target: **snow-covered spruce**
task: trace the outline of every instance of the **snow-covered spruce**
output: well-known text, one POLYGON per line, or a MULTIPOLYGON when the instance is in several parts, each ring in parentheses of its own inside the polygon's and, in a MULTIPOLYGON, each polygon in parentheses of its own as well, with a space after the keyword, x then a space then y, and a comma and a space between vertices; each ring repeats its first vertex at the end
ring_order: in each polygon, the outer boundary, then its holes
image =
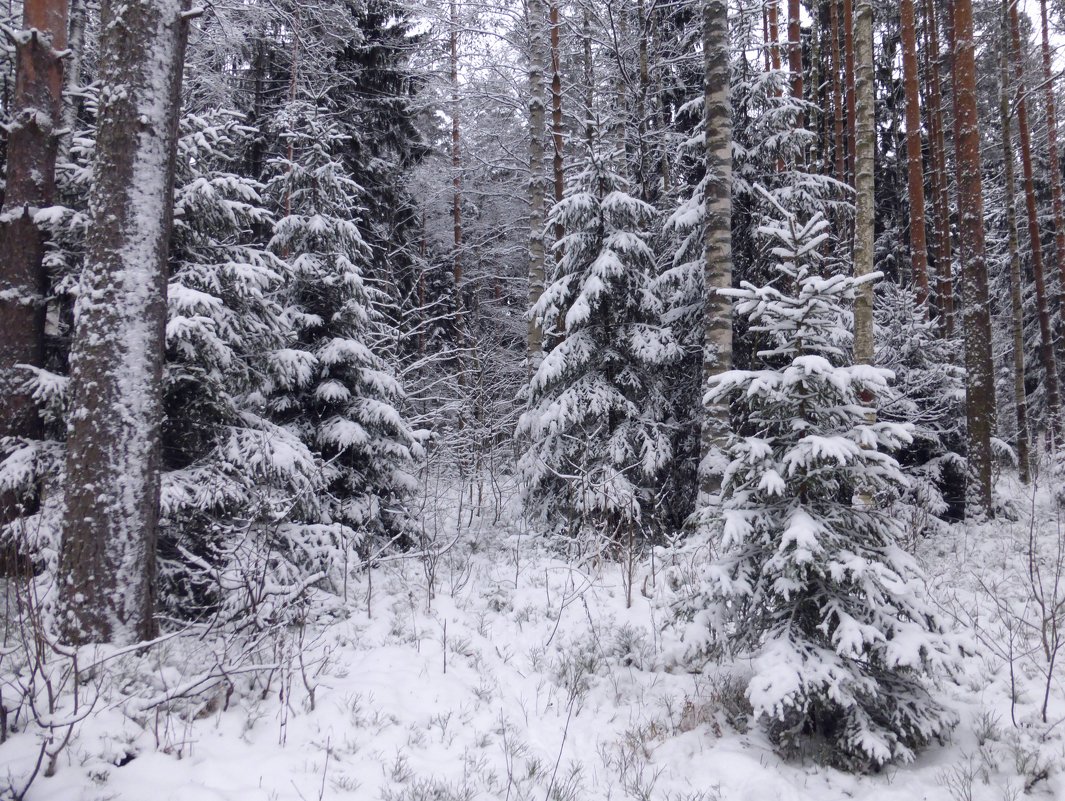
POLYGON ((895 377, 887 394, 880 400, 878 415, 881 420, 910 424, 912 440, 896 454, 910 483, 897 501, 898 518, 904 521, 911 537, 934 533, 945 534, 945 521, 960 516, 964 498, 965 463, 964 454, 964 371, 960 366, 960 341, 940 336, 937 322, 928 318, 912 290, 883 281, 876 289, 880 299, 876 310, 877 364, 891 370, 895 377))
POLYGON ((163 432, 163 472, 159 553, 160 604, 165 614, 189 620, 219 611, 230 618, 262 606, 243 591, 257 582, 242 580, 254 575, 269 575, 275 590, 302 586, 303 579, 321 568, 318 562, 286 539, 288 520, 313 520, 322 515, 318 497, 324 490, 321 460, 298 437, 264 416, 266 355, 286 345, 288 323, 277 297, 284 283, 285 262, 255 241, 274 221, 261 196, 263 186, 235 173, 231 157, 253 132, 241 125, 235 113, 219 111, 184 117, 175 194, 175 226, 171 237, 163 432))
POLYGON ((404 502, 415 485, 411 470, 418 447, 413 433, 397 409, 403 397, 401 386, 369 344, 374 327, 383 324, 374 311, 372 291, 365 283, 360 270, 368 252, 357 227, 359 186, 349 178, 337 154, 347 139, 323 108, 312 101, 298 100, 286 107, 281 117, 284 141, 293 156, 272 160, 266 194, 279 212, 270 246, 287 264, 288 282, 284 292, 285 318, 295 340, 269 355, 269 406, 275 418, 324 459, 328 494, 318 535, 349 547, 362 542, 367 535, 389 540, 407 535, 409 524, 404 502))
POLYGON ((661 325, 662 307, 652 285, 653 256, 644 235, 654 209, 627 193, 627 183, 597 149, 590 154, 568 195, 553 208, 548 225, 561 224, 566 233, 556 245, 564 253, 549 284, 531 313, 543 321, 546 341, 556 340, 530 381, 528 409, 519 422, 519 434, 529 442, 520 462, 527 509, 535 516, 560 527, 567 522, 569 533, 598 534, 611 539, 630 536, 654 502, 653 479, 671 459, 670 439, 664 424, 667 399, 661 384, 660 366, 679 357, 679 349, 668 329, 661 325))
POLYGON ((895 460, 880 449, 893 449, 912 441, 908 428, 900 424, 874 421, 875 406, 862 398, 876 399, 886 393, 889 371, 850 363, 849 304, 860 281, 843 275, 818 276, 819 250, 829 234, 820 215, 803 224, 780 210, 780 221, 761 227, 779 261, 779 288, 745 285, 732 292, 738 311, 766 345, 757 355, 761 368, 725 373, 715 380, 709 394, 730 400, 744 423, 727 448, 731 462, 724 479, 722 516, 716 532, 718 555, 706 573, 702 595, 686 613, 692 615, 686 638, 693 653, 722 648, 752 657, 753 672, 746 691, 755 713, 784 752, 795 752, 804 742, 823 743, 820 758, 858 770, 911 759, 918 748, 950 731, 955 717, 931 695, 935 674, 954 665, 955 647, 922 594, 921 574, 914 560, 898 546, 899 522, 877 509, 904 488, 906 480, 895 460))

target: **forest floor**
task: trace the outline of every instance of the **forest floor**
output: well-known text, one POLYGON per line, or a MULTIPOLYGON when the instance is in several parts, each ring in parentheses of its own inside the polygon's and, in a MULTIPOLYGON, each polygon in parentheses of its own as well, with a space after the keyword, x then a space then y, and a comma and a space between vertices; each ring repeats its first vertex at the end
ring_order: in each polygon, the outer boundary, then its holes
MULTIPOLYGON (((517 523, 464 518, 461 529, 436 538, 446 545, 432 563, 400 558, 376 569, 372 583, 351 588, 347 616, 287 633, 265 646, 276 669, 243 673, 239 658, 228 657, 233 690, 202 693, 181 705, 130 704, 130 688, 179 689, 209 663, 202 644, 175 638, 145 653, 112 659, 105 683, 82 689, 81 718, 49 777, 37 776, 26 801, 319 801, 324 798, 399 801, 652 801, 828 801, 857 798, 873 801, 1005 801, 1025 797, 1065 797, 1065 667, 1051 674, 1047 721, 1041 720, 1048 665, 1041 642, 1046 631, 1065 631, 1062 603, 1055 630, 1042 607, 1065 598, 1062 520, 1049 500, 1010 487, 1016 519, 975 527, 953 526, 947 534, 918 546, 937 605, 973 646, 962 670, 942 691, 961 721, 950 742, 928 748, 913 763, 858 777, 817 765, 812 757, 781 761, 758 726, 745 720, 741 663, 693 674, 677 666, 680 633, 666 626, 669 587, 698 567, 699 553, 660 549, 654 559, 629 566, 564 560, 517 523)), ((0 798, 19 789, 38 757, 41 728, 32 726, 0 745, 0 798)))

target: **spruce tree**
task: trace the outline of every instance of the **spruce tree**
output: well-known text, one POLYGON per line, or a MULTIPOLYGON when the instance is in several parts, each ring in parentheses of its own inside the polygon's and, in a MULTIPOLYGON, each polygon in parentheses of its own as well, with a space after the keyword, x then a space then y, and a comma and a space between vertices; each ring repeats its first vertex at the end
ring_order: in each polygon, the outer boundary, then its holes
POLYGON ((291 156, 273 159, 266 191, 278 213, 270 248, 286 262, 285 317, 294 339, 273 354, 269 405, 275 417, 324 459, 328 496, 322 522, 337 526, 335 536, 352 544, 361 543, 367 534, 385 538, 405 537, 409 523, 404 504, 413 487, 412 466, 418 447, 413 433, 397 408, 403 400, 402 388, 369 343, 382 322, 374 309, 374 291, 365 283, 362 272, 368 250, 356 224, 360 186, 349 177, 337 154, 348 140, 322 105, 310 100, 297 100, 284 110, 282 140, 291 156))
POLYGON ((827 222, 817 214, 804 224, 780 209, 778 221, 760 227, 779 261, 779 287, 744 284, 732 293, 738 312, 765 338, 756 369, 736 370, 716 378, 708 395, 714 400, 730 402, 744 425, 729 443, 717 556, 706 575, 704 609, 696 614, 692 645, 703 648, 711 641, 752 657, 753 672, 746 690, 754 711, 784 751, 797 750, 803 737, 821 738, 827 761, 859 769, 912 759, 918 748, 949 731, 954 719, 930 694, 929 676, 953 662, 952 643, 921 593, 921 575, 915 562, 899 547, 900 523, 879 508, 907 484, 896 460, 884 451, 911 443, 912 435, 904 424, 874 420, 875 402, 888 391, 888 371, 851 362, 850 306, 863 279, 819 275, 819 251, 828 239, 827 222))
POLYGON ((654 506, 654 480, 673 457, 666 422, 667 400, 661 381, 661 367, 680 355, 671 332, 661 324, 662 305, 653 288, 654 257, 644 238, 653 208, 628 194, 628 185, 598 148, 591 151, 569 194, 553 208, 548 225, 560 224, 566 234, 554 245, 562 254, 549 284, 531 312, 545 324, 545 337, 558 342, 544 357, 529 384, 529 407, 519 422, 519 434, 528 438, 528 447, 520 462, 527 508, 542 519, 556 523, 568 519, 570 533, 599 534, 610 540, 631 536, 654 506))

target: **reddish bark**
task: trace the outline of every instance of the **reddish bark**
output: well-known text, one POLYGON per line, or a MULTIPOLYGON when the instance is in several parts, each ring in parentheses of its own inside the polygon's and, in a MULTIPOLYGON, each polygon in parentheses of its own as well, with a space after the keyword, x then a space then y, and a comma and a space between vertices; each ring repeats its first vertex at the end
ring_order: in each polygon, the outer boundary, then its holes
MULTIPOLYGON (((12 103, 12 121, 8 136, 6 187, 0 219, 0 334, 0 436, 35 439, 41 435, 41 422, 30 393, 22 387, 27 374, 17 365, 43 366, 45 309, 48 279, 43 263, 45 235, 32 220, 35 210, 55 204, 55 168, 62 114, 63 59, 58 54, 67 47, 67 0, 27 0, 23 9, 23 27, 26 34, 15 41, 16 78, 12 103)), ((10 521, 35 503, 34 497, 22 498, 6 493, 0 495, 0 525, 10 521)))
POLYGON ((1056 361, 1045 276, 1045 271, 1035 188, 1030 129, 1026 97, 1026 79, 1018 10, 1016 3, 1007 0, 1010 40, 1015 87, 1018 91, 1016 105, 1026 211, 1027 215, 1032 268, 1036 292, 1037 314, 1040 333, 1040 359, 1043 364, 1051 433, 1056 441, 1059 434, 1059 418, 1060 402, 1056 361))
POLYGON ((918 300, 922 305, 926 304, 929 293, 925 217, 924 178, 920 113, 914 0, 901 0, 901 34, 903 50, 903 61, 907 150, 911 264, 913 277, 918 289, 918 300))

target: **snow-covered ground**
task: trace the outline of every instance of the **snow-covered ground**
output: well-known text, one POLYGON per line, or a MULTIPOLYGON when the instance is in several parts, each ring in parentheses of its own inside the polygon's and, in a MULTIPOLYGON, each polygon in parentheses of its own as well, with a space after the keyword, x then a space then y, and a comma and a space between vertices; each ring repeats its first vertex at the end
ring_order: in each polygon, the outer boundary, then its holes
MULTIPOLYGON (((56 761, 54 776, 36 778, 26 797, 30 801, 299 801, 353 799, 392 801, 554 800, 833 801, 837 799, 999 801, 1031 796, 1065 798, 1065 708, 1065 668, 1056 669, 1045 725, 1041 719, 1047 664, 1041 642, 1046 629, 1031 578, 1043 578, 1044 596, 1065 599, 1065 577, 1052 589, 1055 564, 1060 564, 1061 522, 1048 498, 1035 503, 1013 488, 1018 520, 975 527, 955 526, 947 536, 919 547, 939 607, 973 643, 963 671, 943 688, 961 718, 951 742, 925 750, 916 763, 858 778, 805 761, 783 762, 756 725, 747 725, 741 688, 742 663, 693 673, 677 667, 678 633, 667 626, 666 587, 673 562, 684 572, 699 555, 661 550, 629 571, 615 563, 567 563, 520 525, 473 520, 435 564, 434 593, 429 591, 429 568, 420 560, 398 559, 380 566, 369 585, 351 586, 347 617, 264 644, 259 659, 278 666, 271 672, 232 673, 232 692, 219 688, 190 702, 146 710, 121 699, 133 687, 144 698, 162 694, 210 667, 209 646, 178 638, 142 654, 111 659, 102 691, 93 679, 80 689, 82 701, 101 693, 56 761), (1033 531, 1042 563, 1038 576, 1029 568, 1028 549, 1033 531), (1011 713, 1011 672, 1017 704, 1011 713)), ((38 758, 39 731, 30 728, 0 745, 0 785, 19 789, 38 758)))

